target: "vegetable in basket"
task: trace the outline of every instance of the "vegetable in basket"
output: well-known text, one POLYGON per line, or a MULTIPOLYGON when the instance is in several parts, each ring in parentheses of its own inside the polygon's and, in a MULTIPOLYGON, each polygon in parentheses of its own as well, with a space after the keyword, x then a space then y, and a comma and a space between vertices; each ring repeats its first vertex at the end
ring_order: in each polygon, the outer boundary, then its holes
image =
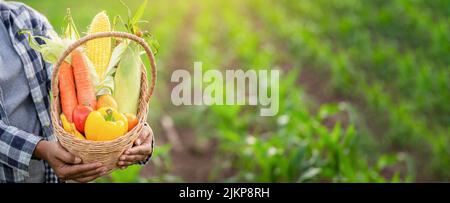
MULTIPOLYGON (((96 72, 101 82, 105 77, 104 75, 110 60, 112 43, 110 36, 105 38, 96 39, 86 42, 86 51, 87 55, 92 62, 96 72)), ((102 11, 95 16, 89 27, 88 35, 100 32, 107 32, 111 31, 111 27, 109 19, 105 11, 102 11)))
POLYGON ((74 79, 73 72, 72 68, 70 64, 64 61, 60 67, 59 75, 58 76, 61 101, 61 105, 62 111, 66 116, 68 121, 71 122, 73 121, 73 113, 74 109, 78 104, 76 92, 74 79))
POLYGON ((98 98, 97 105, 96 109, 98 109, 102 107, 110 107, 116 109, 118 108, 117 102, 115 101, 114 97, 113 97, 109 94, 104 94, 99 97, 98 98))
POLYGON ((137 114, 137 110, 140 93, 141 85, 141 66, 143 65, 137 48, 137 44, 131 43, 126 49, 118 66, 116 71, 114 80, 115 86, 114 97, 118 105, 119 112, 137 114))
POLYGON ((73 120, 76 128, 79 132, 84 133, 85 122, 88 116, 93 110, 91 107, 82 105, 79 105, 74 109, 73 114, 73 120))
POLYGON ((81 51, 77 49, 71 53, 72 59, 72 63, 75 81, 76 86, 78 103, 81 105, 89 106, 94 109, 96 106, 97 101, 96 100, 96 96, 95 92, 94 87, 90 79, 90 73, 88 67, 86 66, 85 59, 83 56, 81 51))
POLYGON ((60 117, 62 124, 64 130, 69 133, 80 139, 85 140, 85 138, 76 128, 74 124, 74 123, 69 122, 65 115, 63 114, 61 114, 60 117))
POLYGON ((108 107, 104 107, 92 112, 91 112, 87 118, 85 125, 85 135, 88 140, 103 141, 112 140, 125 134, 128 130, 128 125, 127 118, 116 110, 112 108, 108 107))
POLYGON ((124 113, 125 117, 127 118, 128 124, 128 131, 130 131, 138 124, 138 120, 136 116, 136 115, 129 113, 124 113))

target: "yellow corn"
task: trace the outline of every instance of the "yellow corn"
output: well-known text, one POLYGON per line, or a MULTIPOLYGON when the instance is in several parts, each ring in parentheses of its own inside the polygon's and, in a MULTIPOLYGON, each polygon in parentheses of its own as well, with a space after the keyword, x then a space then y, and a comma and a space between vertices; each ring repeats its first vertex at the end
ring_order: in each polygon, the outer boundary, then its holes
MULTIPOLYGON (((96 71, 98 76, 99 76, 100 80, 103 80, 106 69, 109 63, 110 58, 111 54, 111 38, 101 38, 93 40, 86 42, 86 51, 87 55, 92 62, 96 71)), ((107 32, 111 31, 111 27, 109 19, 105 11, 102 11, 95 16, 89 27, 88 35, 99 32, 107 32)))

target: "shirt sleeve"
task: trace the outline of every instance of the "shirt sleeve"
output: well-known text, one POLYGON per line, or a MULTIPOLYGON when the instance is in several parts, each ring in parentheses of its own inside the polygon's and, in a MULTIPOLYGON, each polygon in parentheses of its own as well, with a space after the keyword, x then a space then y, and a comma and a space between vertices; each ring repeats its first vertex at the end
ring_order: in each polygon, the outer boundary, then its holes
POLYGON ((30 175, 29 174, 29 165, 34 151, 38 143, 42 138, 33 134, 24 131, 17 128, 13 126, 7 125, 2 121, 0 121, 0 162, 10 167, 19 171, 26 176, 30 175))

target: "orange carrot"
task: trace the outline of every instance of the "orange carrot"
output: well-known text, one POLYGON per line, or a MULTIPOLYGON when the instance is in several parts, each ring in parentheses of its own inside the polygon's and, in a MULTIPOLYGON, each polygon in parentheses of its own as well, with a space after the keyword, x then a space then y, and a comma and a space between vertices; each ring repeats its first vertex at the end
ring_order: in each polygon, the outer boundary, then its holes
POLYGON ((73 120, 73 115, 72 115, 74 108, 78 105, 76 92, 75 87, 74 78, 72 68, 69 63, 68 63, 64 61, 61 65, 60 68, 58 77, 60 94, 61 99, 61 107, 64 114, 71 123, 73 120))
POLYGON ((86 65, 82 54, 79 50, 76 50, 72 52, 72 64, 76 87, 77 92, 78 104, 89 106, 94 109, 95 109, 97 101, 96 102, 96 97, 94 87, 90 79, 90 74, 88 69, 86 65))

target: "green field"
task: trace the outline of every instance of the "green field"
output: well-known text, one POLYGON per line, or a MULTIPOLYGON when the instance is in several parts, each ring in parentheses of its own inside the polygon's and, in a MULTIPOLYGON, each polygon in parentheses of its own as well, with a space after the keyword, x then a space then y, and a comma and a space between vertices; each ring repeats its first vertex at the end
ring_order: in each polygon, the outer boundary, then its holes
MULTIPOLYGON (((156 57, 159 76, 155 94, 150 104, 149 123, 155 131, 157 145, 151 163, 144 167, 134 166, 102 178, 98 182, 188 182, 192 181, 231 182, 235 181, 254 182, 399 182, 450 181, 450 1, 442 0, 429 1, 425 0, 335 0, 268 0, 172 1, 150 0, 144 18, 150 22, 142 25, 155 35, 161 47, 156 57), (202 61, 204 71, 212 69, 277 69, 281 70, 280 89, 280 111, 275 117, 260 117, 258 108, 251 106, 175 106, 171 103, 170 94, 174 84, 170 82, 172 71, 179 69, 193 70, 194 61, 202 61)), ((119 1, 83 0, 72 1, 28 0, 23 2, 46 15, 56 31, 61 32, 66 8, 70 8, 79 30, 84 32, 93 16, 104 9, 112 17, 119 14, 126 17, 126 10, 119 1)), ((125 2, 134 11, 142 1, 130 0, 125 2)))

